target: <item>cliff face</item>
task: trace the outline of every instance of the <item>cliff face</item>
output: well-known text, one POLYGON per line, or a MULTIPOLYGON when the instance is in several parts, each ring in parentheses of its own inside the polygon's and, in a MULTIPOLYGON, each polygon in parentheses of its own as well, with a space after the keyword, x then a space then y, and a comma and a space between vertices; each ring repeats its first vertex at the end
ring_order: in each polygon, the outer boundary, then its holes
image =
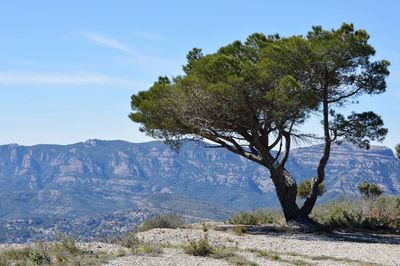
MULTIPOLYGON (((153 142, 134 144, 122 141, 110 141, 90 140, 83 143, 68 145, 51 145, 21 146, 14 144, 0 146, 0 219, 16 219, 51 216, 64 217, 76 217, 96 215, 101 213, 124 209, 139 209, 164 208, 173 210, 190 209, 206 213, 210 216, 217 215, 218 211, 248 209, 276 204, 275 192, 266 169, 236 155, 222 149, 209 149, 193 143, 186 143, 178 154, 160 142, 153 142)), ((323 198, 327 200, 337 196, 354 194, 356 185, 364 180, 380 184, 387 192, 394 194, 400 193, 400 164, 389 148, 374 146, 368 151, 359 149, 347 143, 334 146, 327 169, 326 187, 328 191, 323 198)), ((298 181, 313 176, 323 147, 318 145, 310 147, 293 150, 287 167, 298 181)))

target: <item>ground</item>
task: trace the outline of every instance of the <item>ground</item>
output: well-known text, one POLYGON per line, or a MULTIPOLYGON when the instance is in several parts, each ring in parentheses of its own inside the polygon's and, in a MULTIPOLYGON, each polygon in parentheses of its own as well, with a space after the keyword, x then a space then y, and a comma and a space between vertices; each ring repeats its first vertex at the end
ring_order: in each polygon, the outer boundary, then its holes
MULTIPOLYGON (((96 243, 82 243, 78 246, 94 251, 92 252, 105 251, 116 254, 121 253, 120 257, 115 256, 107 265, 198 265, 400 265, 400 235, 385 235, 361 233, 296 233, 289 231, 281 231, 261 230, 255 227, 241 227, 237 230, 233 230, 234 226, 212 223, 204 225, 194 225, 184 229, 154 229, 144 232, 138 233, 138 237, 145 243, 149 243, 160 250, 157 254, 141 254, 131 255, 129 250, 116 244, 96 243), (202 239, 206 234, 210 245, 229 255, 218 257, 220 258, 194 256, 185 254, 183 247, 190 241, 202 239)), ((2 244, 0 250, 10 247, 2 244)))

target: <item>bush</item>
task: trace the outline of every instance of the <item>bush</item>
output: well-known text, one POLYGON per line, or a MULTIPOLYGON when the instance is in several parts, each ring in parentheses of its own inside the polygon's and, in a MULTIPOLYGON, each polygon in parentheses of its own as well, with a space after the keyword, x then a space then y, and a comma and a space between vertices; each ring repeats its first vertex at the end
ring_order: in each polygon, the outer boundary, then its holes
POLYGON ((141 225, 138 229, 139 232, 147 231, 156 228, 170 228, 174 229, 179 228, 183 226, 185 222, 182 216, 174 213, 170 213, 172 214, 159 214, 152 218, 146 219, 141 225))
POLYGON ((353 205, 352 203, 344 200, 340 201, 334 201, 331 203, 324 205, 314 209, 313 214, 314 218, 323 224, 328 225, 334 228, 353 228, 360 227, 363 219, 363 215, 361 210, 353 205))
POLYGON ((113 241, 114 244, 118 244, 125 247, 130 249, 133 255, 134 254, 139 255, 146 254, 157 255, 162 253, 162 249, 158 246, 146 243, 145 243, 140 239, 137 237, 136 232, 133 231, 128 233, 117 241, 113 241))
POLYGON ((351 201, 345 200, 335 201, 325 205, 317 206, 314 210, 312 215, 314 219, 321 223, 335 228, 350 229, 372 229, 395 230, 400 228, 400 198, 387 196, 385 197, 381 197, 374 201, 364 200, 355 200, 351 201))
POLYGON ((389 228, 396 229, 400 228, 400 208, 398 204, 399 198, 396 199, 392 197, 380 197, 374 202, 370 204, 366 217, 364 224, 364 227, 374 229, 387 229, 389 228))
POLYGON ((267 212, 267 211, 259 209, 251 212, 241 212, 229 218, 228 223, 233 224, 251 225, 272 224, 277 222, 282 219, 280 218, 278 214, 271 212, 267 212))
POLYGON ((184 248, 184 252, 187 254, 195 256, 209 256, 213 254, 214 253, 214 249, 209 243, 207 235, 203 235, 205 236, 201 239, 197 241, 190 241, 184 248))
POLYGON ((141 242, 138 237, 137 237, 135 232, 128 232, 121 240, 119 244, 122 246, 129 248, 134 248, 140 244, 141 242))
MULTIPOLYGON (((311 194, 311 181, 309 180, 304 180, 298 187, 297 192, 297 196, 304 199, 308 197, 307 196, 311 194)), ((321 196, 323 195, 325 191, 325 187, 323 182, 318 185, 318 195, 321 196)))
POLYGON ((216 259, 222 259, 226 261, 232 265, 243 265, 256 266, 257 264, 235 254, 233 248, 227 248, 222 246, 218 247, 214 247, 210 245, 206 233, 200 240, 196 241, 190 241, 184 248, 184 252, 189 255, 196 256, 210 257, 216 259))
POLYGON ((103 263, 107 257, 103 254, 97 254, 84 250, 79 249, 76 245, 75 240, 65 235, 58 235, 58 241, 54 243, 38 243, 31 247, 19 249, 18 248, 6 250, 0 252, 0 265, 58 265, 62 264, 69 265, 97 265, 103 263))
POLYGON ((384 192, 378 185, 369 183, 368 181, 364 181, 364 182, 359 184, 357 187, 357 188, 363 197, 368 200, 375 200, 384 192))

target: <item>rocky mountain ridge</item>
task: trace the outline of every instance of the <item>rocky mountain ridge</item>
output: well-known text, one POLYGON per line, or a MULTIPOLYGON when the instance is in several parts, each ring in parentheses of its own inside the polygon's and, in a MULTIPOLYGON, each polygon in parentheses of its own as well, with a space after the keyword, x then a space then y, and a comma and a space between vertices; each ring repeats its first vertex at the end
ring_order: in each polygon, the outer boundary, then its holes
MULTIPOLYGON (((214 149, 206 148, 197 143, 185 143, 179 153, 172 150, 166 145, 158 141, 136 144, 120 141, 89 140, 85 142, 68 145, 47 145, 21 146, 14 144, 0 146, 0 219, 14 219, 48 215, 64 217, 75 217, 96 215, 102 212, 136 208, 149 208, 157 204, 168 208, 168 202, 176 206, 180 204, 176 201, 184 202, 188 200, 231 210, 248 209, 276 204, 274 189, 267 169, 222 149, 214 149)), ((327 170, 326 186, 328 190, 324 198, 329 199, 335 196, 354 194, 356 185, 363 180, 378 183, 390 194, 400 193, 400 164, 389 148, 373 145, 370 150, 362 150, 348 143, 344 143, 333 147, 327 170)), ((298 181, 313 177, 322 149, 321 145, 292 150, 287 167, 298 181)))
MULTIPOLYGON (((85 142, 68 145, 47 145, 21 146, 14 144, 0 146, 0 242, 16 242, 33 241, 39 237, 45 239, 56 231, 74 232, 88 239, 100 235, 106 235, 121 231, 127 230, 153 213, 176 211, 194 220, 207 219, 221 220, 238 211, 264 207, 278 206, 274 188, 270 179, 268 170, 258 165, 225 150, 205 148, 201 143, 185 143, 178 154, 166 145, 158 141, 137 144, 121 141, 89 140, 85 142)), ((355 195, 356 185, 364 180, 379 184, 390 194, 400 194, 400 164, 391 150, 385 147, 373 146, 368 151, 359 149, 347 143, 335 145, 327 168, 326 187, 327 191, 320 201, 327 201, 338 197, 355 195)), ((322 145, 308 147, 292 150, 287 167, 298 182, 313 176, 322 150, 322 145)))

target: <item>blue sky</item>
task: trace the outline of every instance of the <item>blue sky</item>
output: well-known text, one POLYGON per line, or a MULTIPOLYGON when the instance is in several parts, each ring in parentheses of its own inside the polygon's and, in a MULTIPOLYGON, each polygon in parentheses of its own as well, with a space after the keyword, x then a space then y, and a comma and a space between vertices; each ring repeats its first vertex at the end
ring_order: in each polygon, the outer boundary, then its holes
MULTIPOLYGON (((0 144, 13 143, 28 145, 42 143, 57 143, 64 144, 82 141, 90 138, 107 139, 120 139, 136 142, 151 140, 138 131, 138 126, 131 123, 127 116, 130 111, 130 96, 140 90, 147 89, 159 75, 176 75, 181 73, 181 67, 185 62, 186 53, 194 47, 201 47, 205 53, 213 52, 221 46, 238 39, 242 40, 255 31, 268 34, 279 33, 285 36, 296 34, 306 34, 312 25, 321 25, 325 28, 337 28, 344 22, 353 22, 357 28, 365 28, 370 34, 372 43, 377 50, 377 58, 391 61, 391 73, 386 94, 362 98, 360 104, 347 107, 348 111, 373 110, 382 116, 390 132, 383 144, 391 147, 400 142, 400 27, 399 1, 323 1, 285 1, 98 1, 3 1, 0 10, 0 144)), ((316 131, 316 123, 308 123, 309 131, 316 131)))

